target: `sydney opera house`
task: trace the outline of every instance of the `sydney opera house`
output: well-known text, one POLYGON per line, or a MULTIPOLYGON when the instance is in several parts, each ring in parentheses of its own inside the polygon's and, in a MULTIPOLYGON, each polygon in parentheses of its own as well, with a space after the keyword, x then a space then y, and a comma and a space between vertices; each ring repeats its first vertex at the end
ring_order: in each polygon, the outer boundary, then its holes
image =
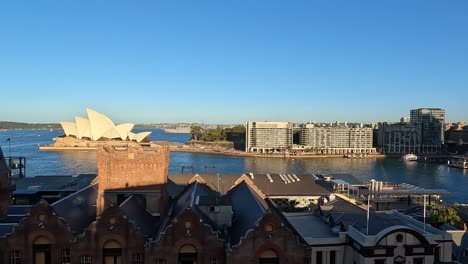
POLYGON ((99 142, 107 142, 111 141, 116 143, 124 141, 131 141, 139 143, 149 141, 148 137, 152 132, 147 132, 133 133, 132 130, 135 124, 127 123, 116 125, 114 123, 110 118, 105 115, 91 109, 86 109, 88 118, 80 117, 75 117, 75 122, 60 122, 65 135, 55 139, 56 141, 51 145, 39 147, 44 150, 48 149, 52 150, 56 148, 67 148, 71 147, 86 148, 95 148, 99 142))
POLYGON ((112 120, 105 115, 88 108, 86 110, 88 115, 88 119, 81 117, 75 117, 75 122, 60 122, 66 136, 72 136, 78 139, 88 139, 93 141, 104 140, 111 140, 115 139, 126 140, 141 142, 151 134, 151 132, 132 133, 131 131, 135 124, 127 123, 115 125, 112 120))

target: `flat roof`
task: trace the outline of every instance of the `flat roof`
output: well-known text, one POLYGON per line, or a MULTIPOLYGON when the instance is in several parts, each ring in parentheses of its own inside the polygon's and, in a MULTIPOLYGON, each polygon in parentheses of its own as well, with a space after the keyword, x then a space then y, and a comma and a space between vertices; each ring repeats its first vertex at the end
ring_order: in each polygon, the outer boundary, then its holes
POLYGON ((16 186, 16 190, 12 193, 15 195, 27 195, 34 194, 40 192, 48 192, 67 191, 72 192, 77 191, 89 185, 96 176, 95 174, 81 174, 77 176, 65 175, 66 176, 61 175, 43 176, 25 177, 15 182, 16 186))
MULTIPOLYGON (((331 193, 331 191, 320 185, 316 178, 313 174, 295 174, 287 173, 283 174, 265 173, 253 174, 253 177, 248 174, 246 174, 261 191, 264 194, 271 197, 298 196, 318 196, 331 193)), ((219 174, 219 179, 217 174, 197 174, 204 179, 209 187, 222 193, 226 193, 243 174, 219 174)), ((170 187, 177 190, 177 186, 186 186, 190 180, 194 177, 194 174, 171 174, 169 177, 169 182, 175 186, 170 187)))
POLYGON ((332 231, 332 228, 319 216, 309 212, 304 213, 283 213, 287 219, 293 226, 296 230, 304 239, 319 238, 335 238, 339 236, 339 234, 332 231))

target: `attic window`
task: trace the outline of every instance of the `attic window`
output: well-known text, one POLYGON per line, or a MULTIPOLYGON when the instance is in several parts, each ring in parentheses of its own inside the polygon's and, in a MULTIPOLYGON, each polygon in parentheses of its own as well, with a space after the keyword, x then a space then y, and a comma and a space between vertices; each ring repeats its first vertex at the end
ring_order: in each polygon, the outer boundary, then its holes
POLYGON ((187 229, 191 227, 192 225, 193 224, 189 221, 186 221, 185 224, 184 224, 187 229))
POLYGON ((401 234, 397 234, 396 237, 396 241, 399 243, 403 242, 403 235, 401 234))
POLYGON ((42 215, 39 215, 38 220, 39 218, 39 221, 43 222, 46 218, 47 217, 43 214, 40 214, 42 215))
POLYGON ((271 224, 267 224, 264 226, 264 230, 267 232, 269 232, 273 231, 273 226, 271 224))

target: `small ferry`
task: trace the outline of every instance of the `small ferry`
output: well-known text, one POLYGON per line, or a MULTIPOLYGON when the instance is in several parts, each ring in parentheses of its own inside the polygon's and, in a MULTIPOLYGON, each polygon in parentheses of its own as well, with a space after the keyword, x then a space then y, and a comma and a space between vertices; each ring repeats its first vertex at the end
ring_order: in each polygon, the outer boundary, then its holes
POLYGON ((447 164, 449 167, 454 167, 464 169, 468 169, 468 156, 451 156, 448 161, 447 164))
POLYGON ((416 155, 412 154, 408 154, 404 155, 401 159, 404 161, 417 161, 418 157, 416 155))

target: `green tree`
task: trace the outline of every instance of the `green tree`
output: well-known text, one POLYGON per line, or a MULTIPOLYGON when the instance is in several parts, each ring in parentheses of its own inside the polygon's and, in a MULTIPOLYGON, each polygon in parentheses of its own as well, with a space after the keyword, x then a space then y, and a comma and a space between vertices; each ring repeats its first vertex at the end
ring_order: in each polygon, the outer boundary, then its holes
POLYGON ((430 219, 436 223, 440 224, 445 223, 449 223, 450 225, 454 225, 460 222, 461 220, 457 213, 457 211, 453 208, 445 208, 439 205, 433 205, 430 210, 429 215, 430 219))
POLYGON ((199 140, 200 140, 203 130, 204 129, 200 126, 192 126, 191 129, 191 133, 192 137, 191 139, 196 141, 199 140))

